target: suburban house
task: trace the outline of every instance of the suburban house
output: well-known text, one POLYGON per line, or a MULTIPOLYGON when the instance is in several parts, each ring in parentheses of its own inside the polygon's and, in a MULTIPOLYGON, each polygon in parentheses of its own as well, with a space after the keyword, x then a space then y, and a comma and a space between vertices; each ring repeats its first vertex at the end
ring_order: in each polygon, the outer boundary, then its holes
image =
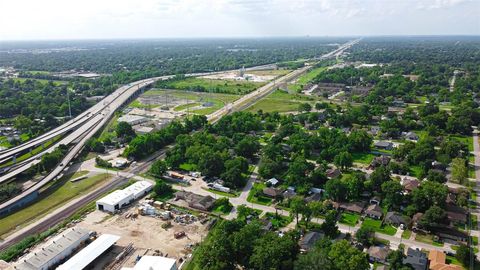
POLYGON ((374 196, 374 197, 370 199, 369 203, 372 204, 380 205, 381 201, 380 197, 378 196, 374 196))
POLYGON ((391 158, 385 155, 380 155, 382 156, 374 157, 369 166, 369 169, 374 169, 380 166, 386 166, 390 163, 391 159, 391 158))
POLYGON ((275 178, 272 178, 268 180, 267 179, 266 184, 274 187, 279 183, 279 182, 280 181, 275 178))
POLYGON ((338 203, 334 202, 333 205, 337 209, 353 213, 361 214, 362 213, 364 208, 365 208, 365 202, 360 202, 342 203, 338 203))
POLYGON ((412 218, 412 229, 414 229, 414 230, 418 228, 418 223, 423 216, 423 213, 417 212, 419 213, 414 214, 412 218))
POLYGON ((341 174, 340 170, 336 168, 326 169, 326 174, 327 178, 331 179, 339 177, 341 174))
POLYGON ((420 185, 420 181, 416 179, 404 177, 400 182, 404 189, 406 193, 410 193, 415 189, 417 189, 420 185))
POLYGON ((379 205, 375 204, 371 204, 365 211, 365 215, 374 219, 378 219, 377 220, 382 218, 383 214, 382 208, 379 205))
POLYGON ((427 270, 428 264, 428 260, 426 254, 421 251, 417 249, 408 248, 406 258, 403 259, 403 263, 406 264, 410 264, 413 268, 415 270, 427 270))
POLYGON ((407 132, 403 134, 403 137, 407 140, 414 141, 418 141, 419 137, 416 133, 412 132, 407 132))
POLYGON ((188 203, 188 206, 192 208, 204 211, 208 211, 213 207, 216 200, 212 197, 208 195, 209 196, 204 196, 196 194, 191 192, 183 191, 179 191, 175 193, 175 200, 183 200, 188 203))
POLYGON ((314 232, 312 231, 307 233, 300 239, 299 244, 301 251, 306 252, 304 251, 308 251, 313 248, 316 242, 324 237, 324 234, 320 232, 314 232))
POLYGON ((308 203, 314 201, 321 201, 322 199, 322 194, 320 193, 313 193, 313 194, 305 198, 305 202, 308 203))
POLYGON ((369 260, 372 262, 376 262, 385 263, 387 259, 387 257, 390 252, 389 248, 385 247, 375 246, 371 246, 367 251, 367 252, 369 256, 369 260))
POLYGON ((392 150, 394 145, 392 142, 386 141, 378 141, 374 143, 374 147, 378 149, 388 150, 392 150))
POLYGON ((454 224, 465 224, 467 223, 468 213, 465 209, 456 205, 452 203, 447 203, 445 209, 448 219, 454 224))
POLYGON ((263 189, 263 194, 266 196, 273 198, 277 198, 282 197, 282 190, 277 188, 268 187, 263 189))
POLYGON ((429 267, 430 270, 461 270, 464 268, 458 265, 448 264, 446 262, 446 255, 444 252, 436 250, 431 250, 429 253, 428 258, 430 262, 429 267))
POLYGON ((454 244, 464 243, 467 242, 468 238, 468 234, 453 227, 437 226, 439 227, 435 227, 431 228, 431 232, 446 242, 454 244))
POLYGON ((288 199, 290 199, 297 195, 298 194, 294 191, 296 190, 290 189, 288 189, 284 191, 283 194, 283 198, 288 199))
POLYGON ((395 212, 388 212, 385 217, 385 223, 389 224, 396 227, 400 226, 401 224, 406 225, 406 222, 404 218, 399 214, 395 212))

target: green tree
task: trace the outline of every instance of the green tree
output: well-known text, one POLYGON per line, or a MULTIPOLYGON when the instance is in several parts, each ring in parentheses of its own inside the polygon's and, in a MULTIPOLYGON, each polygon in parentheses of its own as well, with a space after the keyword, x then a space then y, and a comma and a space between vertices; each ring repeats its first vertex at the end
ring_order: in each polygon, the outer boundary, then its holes
POLYGON ((299 216, 304 210, 305 206, 305 204, 303 198, 299 196, 294 196, 290 201, 290 207, 291 211, 290 212, 295 218, 297 226, 298 226, 299 216))
POLYGON ((468 177, 468 169, 466 165, 466 160, 465 160, 461 158, 454 158, 452 161, 452 166, 451 164, 452 170, 452 180, 456 182, 461 184, 465 182, 468 177))
POLYGON ((164 160, 157 159, 153 164, 152 164, 150 169, 149 172, 152 175, 156 177, 161 177, 165 174, 167 170, 167 166, 164 160))
POLYGON ((277 234, 273 232, 268 232, 261 238, 254 242, 253 252, 250 258, 250 266, 254 269, 262 270, 281 269, 287 270, 293 268, 293 261, 298 252, 297 238, 296 240, 293 233, 288 233, 281 237, 277 234))
POLYGON ((253 158, 260 148, 260 145, 258 141, 255 137, 251 136, 246 136, 241 140, 239 141, 235 147, 235 151, 237 154, 246 158, 253 158))
POLYGON ((366 254, 352 246, 350 243, 345 240, 341 240, 332 244, 331 248, 328 254, 332 261, 335 270, 367 270, 370 266, 366 254))
POLYGON ((334 164, 339 167, 343 170, 345 170, 352 166, 353 162, 353 160, 352 155, 348 152, 340 152, 339 154, 335 156, 334 160, 334 164))
POLYGON ((327 213, 327 214, 324 221, 320 226, 321 230, 325 233, 325 235, 333 239, 338 236, 339 230, 338 232, 338 227, 336 223, 337 219, 337 215, 336 211, 332 210, 327 213))
POLYGON ((403 188, 401 184, 397 181, 391 180, 383 183, 382 182, 381 188, 381 192, 383 200, 382 203, 387 206, 388 210, 392 207, 398 208, 398 207, 401 203, 403 198, 402 194, 403 188))
POLYGON ((358 239, 356 240, 366 246, 371 246, 374 242, 374 235, 375 233, 373 229, 371 228, 362 226, 360 229, 359 228, 355 234, 355 238, 358 239))
POLYGON ((419 221, 419 225, 424 228, 428 229, 435 225, 437 225, 443 222, 447 217, 446 212, 441 208, 439 206, 433 205, 428 209, 419 221))
POLYGON ((117 125, 115 130, 116 132, 117 137, 127 139, 125 140, 129 141, 136 136, 135 132, 132 127, 131 125, 126 122, 119 122, 117 125))
POLYGON ((173 190, 171 186, 164 181, 162 180, 156 180, 153 190, 157 196, 160 196, 171 193, 173 190))

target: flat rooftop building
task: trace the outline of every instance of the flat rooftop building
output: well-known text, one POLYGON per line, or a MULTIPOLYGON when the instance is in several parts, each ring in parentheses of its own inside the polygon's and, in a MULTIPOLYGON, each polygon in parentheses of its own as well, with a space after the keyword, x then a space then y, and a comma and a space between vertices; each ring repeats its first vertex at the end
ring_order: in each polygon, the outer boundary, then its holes
POLYGON ((123 268, 120 270, 178 270, 175 259, 159 256, 142 256, 141 258, 136 264, 133 268, 123 268))
POLYGON ((86 241, 90 238, 90 231, 82 228, 69 228, 53 238, 44 245, 36 249, 21 259, 10 269, 25 270, 44 270, 51 269, 56 265, 69 256, 86 241))
POLYGON ((94 241, 71 258, 66 262, 58 267, 57 270, 80 270, 84 269, 88 266, 100 256, 117 242, 120 238, 120 236, 108 234, 103 234, 94 241))
POLYGON ((96 202, 97 209, 113 213, 119 210, 123 207, 131 203, 135 200, 147 194, 152 190, 153 184, 149 182, 145 181, 138 181, 124 189, 115 191, 102 198, 96 202))
POLYGON ((134 115, 127 114, 122 116, 118 119, 118 122, 125 122, 131 125, 135 125, 143 123, 147 121, 148 121, 148 119, 142 116, 134 115))

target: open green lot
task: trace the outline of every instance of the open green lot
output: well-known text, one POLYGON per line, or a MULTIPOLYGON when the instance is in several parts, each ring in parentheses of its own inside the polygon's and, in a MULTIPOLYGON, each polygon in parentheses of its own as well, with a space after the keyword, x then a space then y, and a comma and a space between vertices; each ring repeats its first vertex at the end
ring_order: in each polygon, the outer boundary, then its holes
POLYGON ((341 214, 339 221, 340 223, 345 224, 351 226, 355 226, 360 218, 361 217, 357 214, 344 212, 344 213, 341 214))
POLYGON ((417 241, 429 244, 436 246, 442 247, 445 244, 438 242, 434 241, 433 236, 434 235, 429 234, 425 234, 417 233, 415 239, 417 241))
POLYGON ((304 85, 305 85, 311 81, 322 72, 325 70, 326 70, 327 67, 320 67, 312 69, 310 71, 303 75, 298 78, 296 83, 293 85, 292 85, 294 90, 297 91, 301 91, 304 85))
POLYGON ((108 175, 104 174, 100 174, 72 183, 70 180, 86 174, 88 172, 82 171, 63 177, 51 187, 52 191, 46 191, 45 194, 42 194, 37 202, 0 220, 0 237, 13 230, 24 226, 29 222, 33 221, 45 215, 54 209, 79 196, 88 192, 108 179, 108 175), (55 189, 56 186, 60 186, 59 187, 55 189))
MULTIPOLYGON (((195 92, 191 91, 173 90, 169 90, 153 89, 148 91, 143 94, 145 96, 171 96, 175 98, 187 100, 187 103, 179 105, 174 108, 175 111, 179 111, 184 110, 188 108, 191 109, 190 112, 198 114, 205 115, 212 113, 217 110, 234 101, 241 97, 240 95, 219 93, 195 92), (201 105, 208 102, 213 104, 212 106, 206 107, 201 107, 201 105), (199 107, 201 108, 194 108, 199 107)), ((133 103, 134 107, 147 106, 137 102, 141 104, 133 103)))
POLYGON ((376 220, 369 218, 365 218, 365 219, 362 224, 362 226, 373 229, 376 233, 377 232, 389 235, 395 235, 395 234, 397 230, 396 228, 390 225, 382 225, 382 221, 380 220, 376 220))
POLYGON ((289 216, 284 216, 279 214, 277 215, 274 213, 266 213, 265 216, 271 222, 274 229, 276 230, 280 228, 284 227, 291 223, 293 220, 293 218, 289 216))
POLYGON ((67 84, 69 82, 57 80, 35 79, 33 78, 11 78, 12 80, 20 82, 25 82, 23 81, 30 80, 37 81, 43 84, 47 84, 47 83, 51 82, 55 85, 58 86, 63 84, 67 84))
POLYGON ((353 162, 358 163, 366 164, 370 164, 376 155, 369 153, 352 153, 353 162))
POLYGON ((263 205, 271 205, 272 201, 272 199, 263 195, 262 191, 266 186, 265 184, 261 183, 254 183, 254 184, 248 195, 247 200, 248 202, 255 203, 263 205), (255 194, 259 194, 256 197, 255 194))
POLYGON ((264 83, 253 82, 247 81, 223 80, 208 79, 202 78, 195 78, 191 77, 180 80, 174 80, 162 82, 161 84, 162 88, 173 89, 194 91, 205 92, 224 93, 237 94, 246 94, 264 85, 264 83))
POLYGON ((272 112, 276 111, 281 112, 287 112, 296 111, 301 103, 309 103, 313 106, 316 101, 319 101, 316 97, 299 94, 291 94, 285 91, 281 90, 276 90, 271 94, 247 109, 247 111, 254 112, 261 110, 264 112, 272 112))

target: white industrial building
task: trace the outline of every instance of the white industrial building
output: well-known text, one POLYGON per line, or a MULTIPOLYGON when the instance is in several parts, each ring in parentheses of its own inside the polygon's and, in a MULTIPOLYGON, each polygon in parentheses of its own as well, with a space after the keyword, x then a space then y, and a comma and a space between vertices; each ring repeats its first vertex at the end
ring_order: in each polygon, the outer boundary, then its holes
POLYGON ((149 182, 145 181, 138 181, 124 189, 115 191, 102 198, 96 202, 97 209, 109 212, 114 213, 135 200, 147 194, 152 190, 153 184, 149 182))
POLYGON ((90 231, 82 228, 69 228, 53 238, 44 245, 36 249, 21 259, 10 269, 23 270, 44 270, 51 269, 56 265, 69 256, 90 238, 90 231))
POLYGON ((117 242, 120 238, 120 236, 108 234, 103 234, 94 241, 71 258, 66 262, 58 267, 57 270, 81 270, 87 268, 94 261, 104 253, 117 242))
POLYGON ((133 268, 128 268, 124 267, 120 270, 178 270, 175 259, 159 256, 142 256, 141 258, 136 264, 133 268))
POLYGON ((125 122, 133 126, 133 125, 137 125, 148 121, 148 119, 142 116, 128 114, 121 116, 118 120, 118 122, 125 122))

